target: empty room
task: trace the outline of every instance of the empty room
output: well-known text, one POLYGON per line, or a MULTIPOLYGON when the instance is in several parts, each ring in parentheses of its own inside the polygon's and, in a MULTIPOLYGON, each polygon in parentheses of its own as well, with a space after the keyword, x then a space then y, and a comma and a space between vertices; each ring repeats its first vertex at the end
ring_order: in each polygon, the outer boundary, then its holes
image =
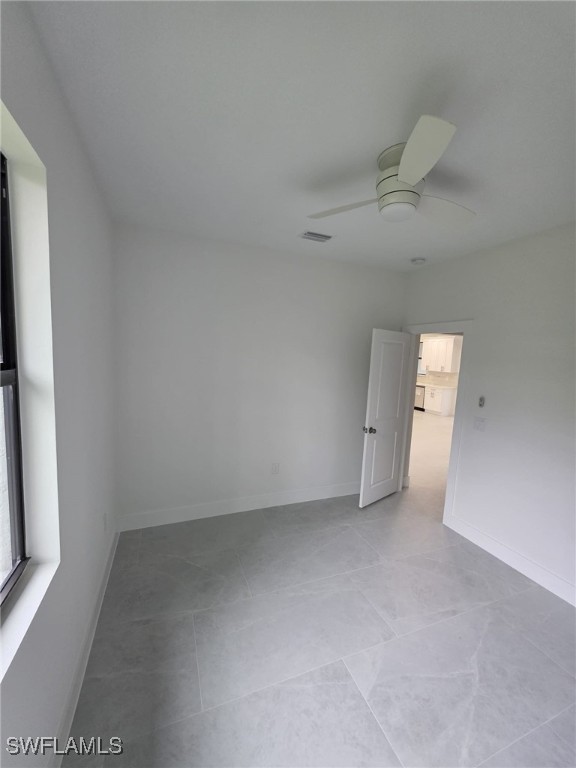
POLYGON ((576 6, 573 2, 299 1, 1 1, 0 139, 2 188, 1 323, 1 766, 52 768, 576 768, 576 627, 575 412, 576 6))

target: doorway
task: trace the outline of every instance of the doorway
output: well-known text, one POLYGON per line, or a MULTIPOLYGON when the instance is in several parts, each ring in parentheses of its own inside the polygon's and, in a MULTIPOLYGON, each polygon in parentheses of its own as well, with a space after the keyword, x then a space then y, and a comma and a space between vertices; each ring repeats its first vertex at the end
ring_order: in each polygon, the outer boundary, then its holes
POLYGON ((419 335, 418 359, 409 460, 410 474, 410 486, 426 497, 427 502, 424 508, 432 518, 442 520, 450 457, 455 411, 457 399, 463 334, 428 333, 419 335))
POLYGON ((466 390, 465 356, 464 351, 466 335, 472 330, 473 320, 410 326, 405 329, 415 337, 413 374, 409 384, 409 394, 415 407, 408 408, 403 479, 403 486, 418 489, 418 495, 426 500, 424 508, 431 517, 450 525, 457 479, 463 416, 465 409, 466 390))
POLYGON ((411 485, 410 466, 413 461, 414 481, 429 512, 450 527, 456 483, 463 416, 463 388, 465 383, 463 347, 465 334, 472 330, 473 320, 406 327, 403 332, 373 329, 368 390, 359 505, 360 509, 411 485), (415 396, 417 386, 424 386, 425 393, 418 401, 415 396), (426 411, 444 419, 439 420, 427 417, 426 411), (418 347, 422 335, 422 347, 418 347))

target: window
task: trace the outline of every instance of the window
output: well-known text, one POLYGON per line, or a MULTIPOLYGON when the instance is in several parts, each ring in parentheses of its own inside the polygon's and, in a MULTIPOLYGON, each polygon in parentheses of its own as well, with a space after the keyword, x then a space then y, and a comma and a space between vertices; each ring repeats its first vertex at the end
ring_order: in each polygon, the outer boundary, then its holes
POLYGON ((0 572, 1 585, 0 604, 4 601, 23 571, 27 561, 25 543, 19 407, 13 270, 10 226, 7 159, 1 154, 1 253, 0 276, 0 380, 2 396, 0 403, 0 572))

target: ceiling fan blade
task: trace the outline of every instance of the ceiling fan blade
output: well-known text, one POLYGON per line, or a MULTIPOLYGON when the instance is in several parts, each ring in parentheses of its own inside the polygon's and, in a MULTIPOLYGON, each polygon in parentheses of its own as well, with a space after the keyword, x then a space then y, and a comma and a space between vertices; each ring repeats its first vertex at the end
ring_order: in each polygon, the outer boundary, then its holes
POLYGON ((318 213, 307 216, 312 219, 318 219, 334 215, 351 210, 372 204, 377 202, 377 198, 346 205, 331 209, 318 213))
POLYGON ((410 136, 403 151, 399 165, 398 176, 399 180, 414 186, 427 174, 443 155, 456 130, 456 126, 439 118, 423 114, 419 119, 410 136))
POLYGON ((465 226, 471 224, 474 220, 476 214, 468 208, 442 198, 426 195, 422 195, 418 208, 418 212, 424 216, 436 222, 445 224, 451 226, 465 226))

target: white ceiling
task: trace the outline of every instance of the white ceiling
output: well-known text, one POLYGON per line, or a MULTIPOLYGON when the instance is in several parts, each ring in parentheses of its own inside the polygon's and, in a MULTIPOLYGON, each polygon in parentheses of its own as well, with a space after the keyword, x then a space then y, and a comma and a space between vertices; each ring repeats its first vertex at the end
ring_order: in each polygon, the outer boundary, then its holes
POLYGON ((43 2, 32 4, 33 16, 81 132, 114 218, 192 233, 201 237, 407 269, 410 257, 425 256, 432 263, 574 220, 575 204, 575 5, 562 2, 350 2, 43 2), (418 117, 425 112, 453 121, 459 128, 441 163, 429 174, 426 192, 450 198, 477 211, 477 221, 465 233, 443 229, 419 217, 402 223, 386 223, 373 206, 315 222, 306 214, 374 196, 377 155, 388 146, 406 140, 418 117), (297 238, 306 228, 335 236, 329 244, 310 243, 297 238))

